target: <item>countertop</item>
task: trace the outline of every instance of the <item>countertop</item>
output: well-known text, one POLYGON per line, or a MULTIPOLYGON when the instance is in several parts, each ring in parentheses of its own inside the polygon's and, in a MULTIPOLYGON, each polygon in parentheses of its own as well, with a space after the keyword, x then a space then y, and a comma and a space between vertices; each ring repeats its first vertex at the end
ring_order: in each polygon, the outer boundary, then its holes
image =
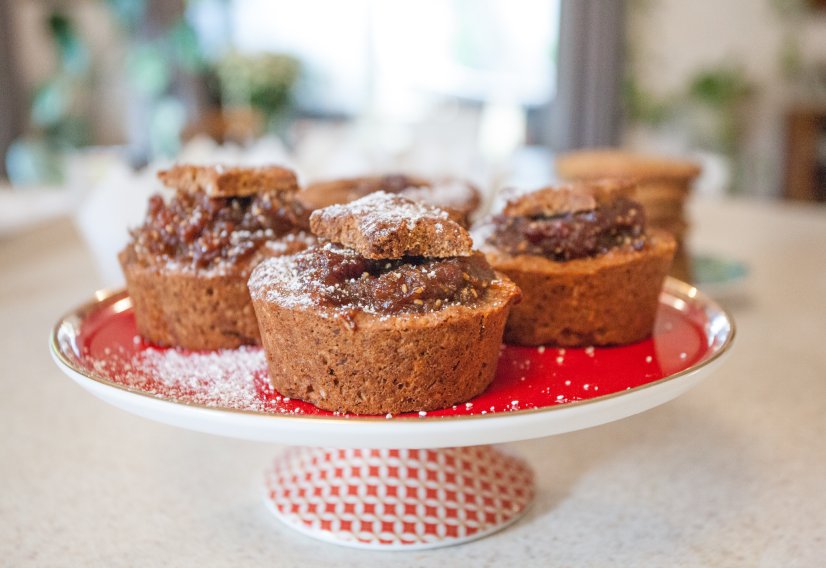
POLYGON ((133 416, 102 403, 72 383, 49 359, 47 335, 57 316, 90 297, 98 284, 94 266, 70 220, 60 220, 0 241, 0 527, 0 564, 10 566, 392 566, 396 568, 437 564, 448 566, 822 566, 826 555, 826 220, 825 207, 728 200, 697 202, 692 209, 694 250, 745 261, 752 271, 740 290, 722 300, 735 316, 739 336, 727 362, 700 386, 672 402, 631 418, 583 431, 511 445, 538 473, 538 499, 525 518, 502 532, 470 544, 427 552, 366 552, 322 544, 282 526, 265 508, 260 496, 261 472, 280 448, 185 431, 133 416))

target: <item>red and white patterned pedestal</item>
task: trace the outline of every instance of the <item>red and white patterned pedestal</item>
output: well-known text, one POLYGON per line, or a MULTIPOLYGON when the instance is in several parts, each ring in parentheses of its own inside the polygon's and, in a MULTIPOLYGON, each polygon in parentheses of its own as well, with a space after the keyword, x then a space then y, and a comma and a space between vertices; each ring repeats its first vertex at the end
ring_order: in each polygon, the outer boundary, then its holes
POLYGON ((347 546, 388 550, 407 550, 443 547, 479 538, 501 529, 518 519, 526 510, 534 495, 533 472, 523 461, 488 446, 440 449, 333 449, 298 447, 289 449, 277 459, 266 475, 267 503, 278 518, 292 528, 313 537, 347 546))

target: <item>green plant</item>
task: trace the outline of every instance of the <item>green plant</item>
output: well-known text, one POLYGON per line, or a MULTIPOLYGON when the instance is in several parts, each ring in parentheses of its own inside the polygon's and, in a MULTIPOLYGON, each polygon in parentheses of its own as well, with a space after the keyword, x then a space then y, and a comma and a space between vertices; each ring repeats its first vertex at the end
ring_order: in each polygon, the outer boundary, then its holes
POLYGON ((202 55, 197 35, 183 14, 173 17, 169 23, 155 22, 149 23, 148 4, 147 0, 105 0, 107 5, 126 39, 127 47, 125 70, 127 78, 134 92, 142 98, 148 112, 149 147, 136 150, 145 158, 160 155, 173 156, 180 149, 180 136, 187 119, 186 108, 175 91, 175 79, 182 76, 199 77, 207 70, 207 64, 202 55))
POLYGON ((61 145, 76 146, 88 143, 88 122, 85 105, 85 87, 90 75, 90 66, 88 49, 81 39, 71 20, 60 10, 55 10, 47 16, 47 27, 56 53, 57 71, 37 87, 33 93, 30 116, 32 124, 48 138, 61 145))
POLYGON ((741 106, 754 93, 754 88, 747 78, 744 72, 738 67, 722 66, 704 70, 698 73, 690 80, 687 91, 687 98, 692 103, 700 105, 716 115, 716 131, 715 135, 717 148, 730 156, 736 152, 742 126, 741 106))
POLYGON ((13 142, 6 155, 6 165, 10 179, 17 184, 59 183, 63 180, 62 163, 62 154, 67 149, 84 145, 89 142, 89 129, 87 91, 91 73, 89 51, 69 16, 59 6, 48 12, 45 22, 57 62, 55 72, 36 86, 31 96, 27 134, 13 142))
POLYGON ((627 76, 623 82, 622 88, 623 102, 626 118, 632 122, 646 124, 654 126, 661 124, 666 121, 672 110, 672 103, 666 99, 659 99, 643 89, 633 77, 627 76))
POLYGON ((754 90, 742 70, 736 67, 719 67, 702 71, 693 77, 689 84, 688 95, 697 101, 710 107, 722 110, 726 110, 733 107, 754 90))
POLYGON ((243 54, 233 51, 225 55, 218 63, 216 69, 220 84, 222 102, 226 106, 250 106, 260 111, 267 119, 269 129, 277 129, 280 121, 290 105, 292 89, 299 76, 300 68, 298 60, 288 55, 269 53, 263 53, 251 55, 243 54))

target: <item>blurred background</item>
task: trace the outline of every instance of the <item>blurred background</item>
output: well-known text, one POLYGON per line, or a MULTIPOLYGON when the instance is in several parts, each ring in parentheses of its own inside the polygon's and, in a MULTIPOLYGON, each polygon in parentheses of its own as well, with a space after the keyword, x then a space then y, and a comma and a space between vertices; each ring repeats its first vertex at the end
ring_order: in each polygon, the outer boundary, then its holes
POLYGON ((821 0, 629 0, 606 3, 595 0, 302 0, 0 0, 0 234, 83 206, 99 192, 154 185, 152 171, 173 160, 289 163, 307 180, 373 172, 403 171, 425 175, 451 174, 469 178, 492 192, 507 184, 542 184, 553 178, 553 154, 592 146, 613 146, 690 158, 704 165, 695 192, 826 201, 826 3, 821 0))

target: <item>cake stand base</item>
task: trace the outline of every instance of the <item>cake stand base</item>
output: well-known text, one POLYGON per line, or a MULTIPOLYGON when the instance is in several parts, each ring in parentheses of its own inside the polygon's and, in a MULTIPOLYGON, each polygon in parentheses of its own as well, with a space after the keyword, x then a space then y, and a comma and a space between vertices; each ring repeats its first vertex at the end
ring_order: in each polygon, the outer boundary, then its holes
POLYGON ((292 528, 312 537, 346 546, 384 550, 417 550, 448 546, 477 539, 502 529, 523 515, 534 496, 534 474, 525 462, 490 446, 469 447, 438 449, 335 449, 300 447, 290 448, 277 458, 266 474, 266 502, 276 517, 292 528))

